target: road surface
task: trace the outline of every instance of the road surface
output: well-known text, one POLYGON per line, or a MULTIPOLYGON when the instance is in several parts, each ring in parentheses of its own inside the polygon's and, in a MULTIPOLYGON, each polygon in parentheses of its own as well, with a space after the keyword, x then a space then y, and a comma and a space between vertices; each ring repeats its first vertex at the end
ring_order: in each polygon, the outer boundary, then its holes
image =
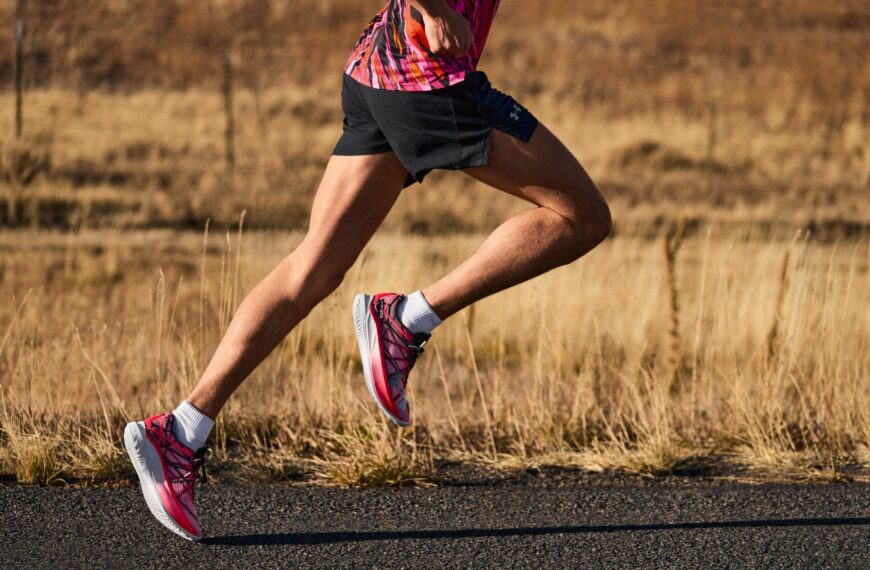
POLYGON ((598 479, 543 480, 485 485, 340 490, 336 488, 220 485, 202 486, 198 496, 200 515, 208 537, 201 544, 189 543, 163 529, 149 516, 137 486, 117 489, 0 486, 0 566, 7 568, 296 568, 300 567, 459 568, 809 568, 870 569, 870 485, 854 484, 808 485, 751 485, 726 482, 650 482, 598 479))

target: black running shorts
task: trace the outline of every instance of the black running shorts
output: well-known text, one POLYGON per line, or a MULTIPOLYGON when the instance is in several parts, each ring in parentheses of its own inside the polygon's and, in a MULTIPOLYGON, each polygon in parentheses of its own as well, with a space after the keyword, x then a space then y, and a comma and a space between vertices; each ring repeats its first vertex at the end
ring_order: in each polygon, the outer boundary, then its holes
POLYGON ((483 72, 469 72, 461 83, 443 89, 421 92, 396 91, 367 87, 344 74, 342 90, 343 132, 333 151, 334 155, 348 156, 367 155, 393 151, 410 174, 406 186, 421 181, 433 169, 459 170, 489 164, 491 129, 497 129, 528 143, 538 123, 533 115, 511 97, 493 88, 483 72))

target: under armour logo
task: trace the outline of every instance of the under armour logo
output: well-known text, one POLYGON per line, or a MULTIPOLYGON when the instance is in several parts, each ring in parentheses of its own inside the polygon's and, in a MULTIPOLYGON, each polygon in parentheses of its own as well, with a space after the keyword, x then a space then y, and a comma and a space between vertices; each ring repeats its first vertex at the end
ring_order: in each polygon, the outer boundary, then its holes
POLYGON ((515 120, 519 120, 519 114, 522 110, 522 109, 519 105, 515 104, 513 104, 513 110, 510 114, 510 117, 514 119, 515 120))

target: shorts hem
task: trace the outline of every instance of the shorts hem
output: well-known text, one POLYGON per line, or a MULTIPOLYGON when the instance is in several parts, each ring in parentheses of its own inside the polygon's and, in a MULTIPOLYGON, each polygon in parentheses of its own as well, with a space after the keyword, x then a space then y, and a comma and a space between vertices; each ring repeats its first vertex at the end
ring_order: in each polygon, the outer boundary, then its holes
POLYGON ((520 135, 515 135, 518 139, 525 143, 529 142, 537 129, 540 123, 536 118, 534 124, 528 129, 528 133, 523 133, 520 135))
POLYGON ((491 151, 492 129, 489 129, 486 133, 482 140, 477 143, 474 146, 478 147, 470 156, 466 161, 461 161, 458 170, 489 165, 491 151))
POLYGON ((388 152, 393 152, 392 147, 387 149, 379 150, 350 150, 348 149, 344 150, 334 149, 331 153, 332 156, 368 156, 387 153, 388 152))

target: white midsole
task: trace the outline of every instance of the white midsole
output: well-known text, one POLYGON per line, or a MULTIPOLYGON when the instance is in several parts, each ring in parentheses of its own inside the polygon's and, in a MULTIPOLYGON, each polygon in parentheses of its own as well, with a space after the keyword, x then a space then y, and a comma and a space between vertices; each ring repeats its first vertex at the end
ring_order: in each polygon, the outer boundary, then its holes
POLYGON ((366 385, 372 398, 380 410, 395 424, 404 427, 410 424, 407 422, 402 422, 391 414, 381 403, 375 392, 371 368, 371 363, 369 347, 370 334, 376 334, 376 331, 371 331, 369 325, 369 306, 371 302, 371 296, 364 294, 357 294, 354 301, 353 313, 355 328, 361 357, 361 361, 366 385))
POLYGON ((174 521, 165 508, 156 487, 164 482, 163 466, 157 451, 147 437, 144 422, 129 422, 125 428, 124 437, 125 446, 134 468, 139 478, 143 496, 150 511, 155 518, 168 529, 188 540, 199 541, 200 537, 191 534, 174 521))

